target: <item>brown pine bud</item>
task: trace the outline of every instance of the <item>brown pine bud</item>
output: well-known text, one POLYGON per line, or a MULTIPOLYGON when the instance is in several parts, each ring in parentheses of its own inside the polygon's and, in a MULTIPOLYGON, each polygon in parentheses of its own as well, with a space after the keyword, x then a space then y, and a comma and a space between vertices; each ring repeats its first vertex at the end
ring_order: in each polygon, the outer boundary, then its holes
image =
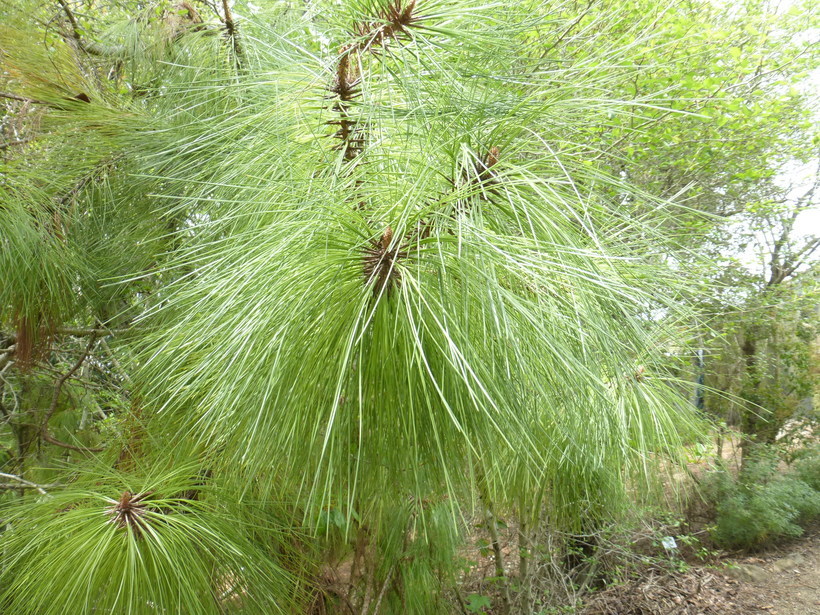
POLYGON ((380 243, 383 250, 387 250, 392 240, 393 232, 392 228, 389 225, 385 230, 383 235, 382 235, 380 243))

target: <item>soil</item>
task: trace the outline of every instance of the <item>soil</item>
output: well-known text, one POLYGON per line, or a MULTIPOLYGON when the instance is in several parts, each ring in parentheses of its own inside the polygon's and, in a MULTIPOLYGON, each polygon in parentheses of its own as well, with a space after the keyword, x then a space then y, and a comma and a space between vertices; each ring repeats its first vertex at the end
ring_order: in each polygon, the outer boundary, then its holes
POLYGON ((814 527, 804 538, 775 552, 771 552, 761 557, 748 557, 737 560, 739 566, 756 566, 763 570, 763 574, 758 581, 748 580, 742 583, 742 593, 750 598, 754 598, 758 609, 772 615, 820 615, 820 527, 814 527))
POLYGON ((609 588, 594 595, 583 610, 583 615, 749 615, 757 614, 780 615, 820 615, 820 525, 808 530, 802 539, 763 554, 724 559, 709 567, 694 567, 684 573, 648 575, 629 583, 609 588))

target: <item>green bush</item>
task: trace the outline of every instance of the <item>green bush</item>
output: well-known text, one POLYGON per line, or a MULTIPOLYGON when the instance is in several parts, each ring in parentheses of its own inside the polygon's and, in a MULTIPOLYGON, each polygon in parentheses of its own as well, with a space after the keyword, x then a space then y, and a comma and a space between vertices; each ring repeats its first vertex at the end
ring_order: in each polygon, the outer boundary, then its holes
POLYGON ((765 451, 736 478, 721 470, 708 475, 704 481, 704 495, 716 508, 716 523, 712 535, 717 544, 725 548, 750 550, 763 547, 782 539, 801 535, 804 530, 800 527, 820 515, 820 491, 815 488, 816 482, 806 481, 803 477, 812 478, 812 471, 816 480, 820 466, 816 454, 812 465, 808 463, 782 474, 778 469, 776 455, 770 451, 765 451))
POLYGON ((815 490, 820 491, 820 445, 815 445, 801 450, 792 466, 795 476, 807 484, 815 490))

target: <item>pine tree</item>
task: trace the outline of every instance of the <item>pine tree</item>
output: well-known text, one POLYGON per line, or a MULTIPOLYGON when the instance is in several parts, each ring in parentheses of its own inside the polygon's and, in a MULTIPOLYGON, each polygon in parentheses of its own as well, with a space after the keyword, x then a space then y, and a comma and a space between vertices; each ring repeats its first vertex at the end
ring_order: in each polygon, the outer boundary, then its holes
MULTIPOLYGON (((577 533, 596 526, 631 503, 635 486, 648 481, 701 427, 668 376, 662 351, 675 339, 657 315, 675 310, 670 293, 680 279, 661 266, 663 219, 676 211, 600 169, 591 130, 627 108, 613 93, 634 69, 628 61, 648 22, 635 24, 631 44, 589 38, 596 51, 575 62, 554 62, 549 50, 565 24, 538 2, 483 3, 391 0, 202 6, 158 4, 135 14, 93 3, 94 19, 61 0, 55 6, 10 9, 0 46, 14 117, 28 117, 32 142, 4 162, 0 215, 0 319, 16 332, 13 358, 22 378, 34 378, 53 344, 81 324, 90 332, 76 348, 77 366, 108 339, 127 362, 127 394, 107 436, 96 442, 62 441, 49 432, 59 405, 30 409, 40 441, 71 456, 54 475, 62 488, 4 502, 0 606, 12 613, 442 613, 457 608, 458 548, 476 518, 493 537, 498 516, 513 513, 521 524, 526 559, 528 531, 546 518, 553 527, 577 533), (654 218, 630 218, 636 199, 654 218), (62 24, 43 31, 40 15, 62 24)), ((512 609, 509 587, 499 592, 500 613, 512 609)))

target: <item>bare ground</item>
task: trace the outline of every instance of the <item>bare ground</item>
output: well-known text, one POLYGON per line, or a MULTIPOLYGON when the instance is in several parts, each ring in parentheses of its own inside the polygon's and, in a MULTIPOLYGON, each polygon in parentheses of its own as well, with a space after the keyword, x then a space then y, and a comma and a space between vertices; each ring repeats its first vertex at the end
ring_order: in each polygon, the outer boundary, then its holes
POLYGON ((779 615, 820 615, 820 527, 814 527, 801 539, 779 549, 756 557, 727 558, 713 567, 695 567, 684 573, 650 574, 623 585, 612 587, 595 595, 582 611, 583 615, 750 615, 758 614, 779 615))
POLYGON ((764 574, 757 580, 748 580, 743 583, 743 593, 755 598, 759 609, 773 615, 820 615, 820 527, 816 527, 802 539, 778 551, 759 558, 744 558, 738 561, 739 566, 756 566, 762 569, 764 574))

